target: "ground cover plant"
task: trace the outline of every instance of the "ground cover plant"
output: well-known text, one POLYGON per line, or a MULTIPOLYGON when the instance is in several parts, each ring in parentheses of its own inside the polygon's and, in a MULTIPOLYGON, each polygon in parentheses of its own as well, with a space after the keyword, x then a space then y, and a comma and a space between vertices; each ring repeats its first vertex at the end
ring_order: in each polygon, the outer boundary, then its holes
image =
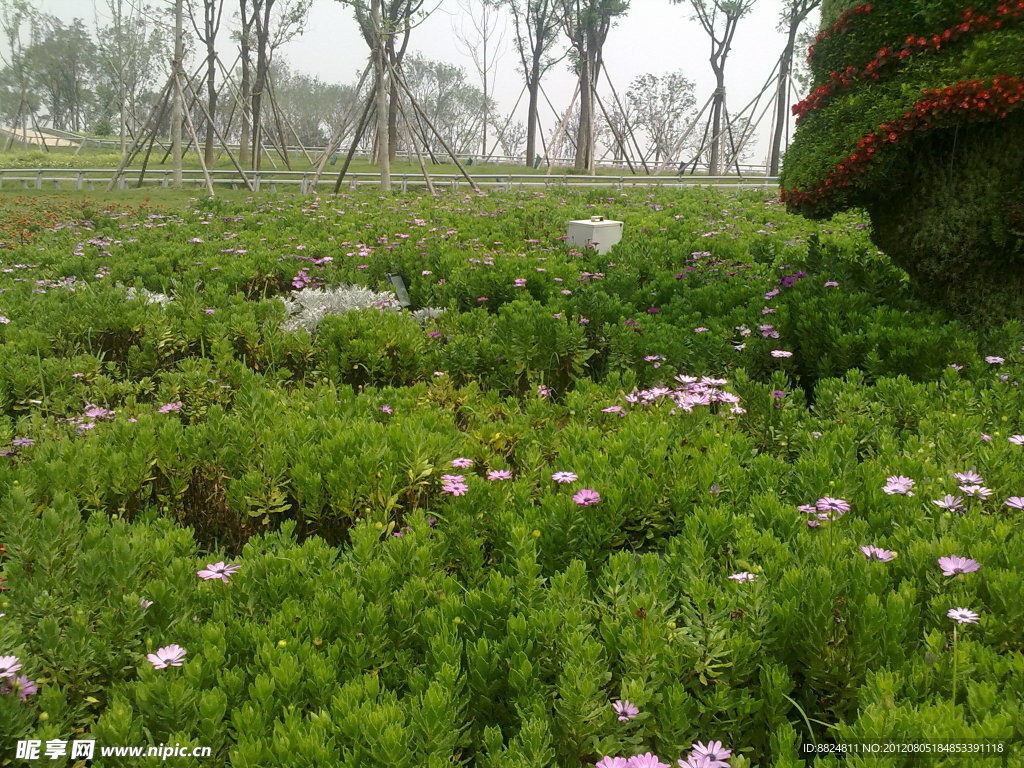
MULTIPOLYGON (((1021 765, 1024 665, 1022 326, 1013 323, 973 330, 916 301, 902 272, 872 246, 864 218, 852 213, 809 223, 760 193, 555 191, 542 194, 349 195, 190 201, 186 206, 79 206, 7 242, 0 254, 0 704, 1 764, 13 764, 16 739, 210 746, 211 758, 169 760, 178 765, 479 767, 834 766, 840 759, 804 748, 853 740, 1003 743, 1007 765, 1021 765), (626 221, 624 240, 606 256, 564 242, 564 221, 599 214, 626 221), (388 275, 402 275, 412 306, 396 308, 388 275)), ((846 758, 851 765, 910 765, 911 755, 846 758)), ((932 755, 928 765, 952 765, 957 756, 932 755)))

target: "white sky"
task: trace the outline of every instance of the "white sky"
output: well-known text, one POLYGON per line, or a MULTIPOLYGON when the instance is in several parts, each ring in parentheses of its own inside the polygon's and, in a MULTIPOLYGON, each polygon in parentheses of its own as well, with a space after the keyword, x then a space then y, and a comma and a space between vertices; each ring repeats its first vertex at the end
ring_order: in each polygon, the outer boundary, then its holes
MULTIPOLYGON (((621 98, 633 78, 646 73, 660 74, 678 70, 695 83, 698 109, 713 92, 714 82, 708 61, 709 42, 702 28, 692 18, 689 4, 676 5, 666 0, 632 0, 630 10, 609 32, 604 54, 607 70, 621 98)), ((314 0, 305 33, 281 49, 294 69, 315 75, 328 82, 351 82, 358 78, 369 52, 359 33, 350 9, 335 0, 314 0)), ((783 0, 759 0, 750 15, 740 22, 726 71, 729 112, 738 113, 757 95, 772 71, 784 44, 783 34, 775 31, 783 0)), ((478 82, 471 59, 454 37, 453 24, 458 25, 461 11, 458 0, 432 0, 437 10, 411 35, 410 50, 464 67, 472 80, 478 82)), ((507 116, 523 87, 509 19, 496 75, 495 97, 501 114, 507 116)), ((91 28, 97 15, 103 24, 105 0, 36 0, 38 7, 67 21, 80 16, 91 28)), ((542 85, 557 110, 566 109, 576 82, 565 61, 551 70, 542 85)), ((760 125, 752 163, 764 162, 767 152, 771 115, 771 109, 760 125)), ((553 114, 542 101, 541 123, 546 136, 556 122, 553 114)), ((221 51, 228 66, 233 58, 230 41, 224 36, 221 51)), ((610 105, 611 91, 602 77, 599 94, 610 105)), ((515 119, 526 123, 526 100, 524 96, 515 119)), ((168 8, 173 5, 167 0, 155 0, 155 8, 168 8)), ((227 0, 229 10, 237 14, 237 0, 227 0)), ((816 26, 819 16, 815 12, 810 22, 816 26)))

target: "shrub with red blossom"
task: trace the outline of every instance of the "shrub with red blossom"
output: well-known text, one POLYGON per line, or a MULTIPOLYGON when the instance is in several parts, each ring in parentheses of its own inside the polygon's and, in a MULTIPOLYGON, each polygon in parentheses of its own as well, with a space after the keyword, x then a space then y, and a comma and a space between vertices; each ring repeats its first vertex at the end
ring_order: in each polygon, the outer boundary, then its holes
POLYGON ((1024 315, 1024 145, 1024 0, 933 0, 925 4, 903 0, 881 0, 859 5, 833 0, 822 7, 826 26, 810 53, 815 88, 792 109, 800 124, 786 156, 781 179, 781 198, 791 210, 813 218, 826 218, 849 207, 864 207, 872 217, 874 242, 910 275, 920 296, 976 322, 1024 315))

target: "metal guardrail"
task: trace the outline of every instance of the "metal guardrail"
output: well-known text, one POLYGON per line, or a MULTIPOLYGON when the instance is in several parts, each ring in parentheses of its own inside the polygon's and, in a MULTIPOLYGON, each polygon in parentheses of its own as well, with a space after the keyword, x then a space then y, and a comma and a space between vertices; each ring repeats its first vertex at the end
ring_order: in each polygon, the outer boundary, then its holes
MULTIPOLYGON (((474 182, 481 187, 497 187, 505 190, 558 186, 600 187, 614 186, 618 191, 628 187, 663 187, 670 188, 715 187, 737 189, 766 189, 777 187, 778 177, 704 176, 586 176, 570 174, 551 175, 539 174, 488 174, 473 175, 474 182)), ((51 184, 55 190, 71 184, 75 190, 95 190, 97 185, 107 186, 114 175, 113 169, 0 169, 0 189, 12 183, 24 189, 44 189, 51 184)), ((334 174, 324 174, 317 181, 315 172, 265 171, 245 172, 255 190, 297 187, 300 194, 312 194, 323 187, 333 187, 335 180, 334 174)), ((233 190, 246 187, 243 179, 235 170, 214 170, 209 172, 212 184, 229 185, 233 190)), ((471 188, 463 176, 452 174, 430 175, 435 187, 456 190, 471 188)), ((170 187, 173 180, 173 170, 147 169, 143 178, 149 186, 170 187)), ((364 185, 380 185, 380 173, 348 173, 345 185, 351 190, 364 185)), ((426 187, 421 174, 392 174, 392 185, 404 191, 414 187, 426 187)), ((116 189, 126 189, 135 184, 141 171, 126 169, 117 178, 116 189)), ((205 186, 203 171, 190 169, 182 172, 182 184, 205 186)))
MULTIPOLYGON (((47 128, 42 130, 42 134, 51 134, 52 139, 73 141, 77 143, 85 142, 86 146, 109 149, 116 152, 121 152, 120 140, 116 138, 98 138, 60 129, 47 128)), ((469 152, 456 152, 457 156, 464 161, 471 160, 472 163, 501 163, 519 165, 524 162, 524 155, 509 156, 493 154, 485 155, 469 152)), ((284 148, 292 159, 301 159, 304 151, 316 157, 325 151, 327 147, 289 145, 284 148)), ((554 158, 542 157, 542 168, 550 161, 555 168, 571 168, 576 160, 572 157, 554 158)), ((623 159, 605 159, 595 161, 598 166, 604 168, 627 170, 628 162, 623 159)), ((765 174, 768 168, 765 164, 739 163, 741 172, 759 175, 765 174)), ((416 160, 416 154, 407 150, 397 150, 396 157, 412 162, 416 160)), ((358 150, 354 156, 364 158, 372 156, 372 151, 358 150)), ((263 149, 269 157, 278 158, 273 147, 269 146, 263 149)), ((236 143, 228 143, 230 151, 237 153, 241 147, 236 143)), ((162 146, 171 144, 169 139, 158 139, 157 143, 162 146)), ((651 161, 651 168, 661 166, 661 161, 651 161)), ((0 126, 0 131, 6 135, 9 131, 0 126)), ((48 146, 55 148, 60 145, 47 142, 48 146)), ((679 165, 678 161, 668 165, 675 168, 679 165)), ((40 146, 40 141, 34 141, 35 146, 40 146)), ((639 162, 634 160, 634 165, 639 168, 639 162)))

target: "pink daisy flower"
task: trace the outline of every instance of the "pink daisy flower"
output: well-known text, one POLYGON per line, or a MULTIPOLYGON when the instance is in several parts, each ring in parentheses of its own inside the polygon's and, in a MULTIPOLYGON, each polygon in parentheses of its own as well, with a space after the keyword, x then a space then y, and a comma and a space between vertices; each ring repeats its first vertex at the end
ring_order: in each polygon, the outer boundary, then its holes
POLYGON ((232 575, 240 569, 242 565, 234 564, 228 564, 221 561, 214 564, 208 564, 206 569, 197 571, 197 575, 204 580, 220 579, 225 583, 229 582, 229 576, 232 575))
POLYGON ((947 613, 948 617, 959 623, 979 623, 979 614, 964 608, 952 608, 947 613))
POLYGON ((980 569, 980 564, 975 560, 958 556, 938 557, 938 564, 945 576, 953 576, 976 571, 980 569))
POLYGON ((186 650, 175 644, 160 648, 154 653, 148 654, 147 659, 157 669, 161 669, 171 666, 182 666, 184 658, 186 654, 186 650))
POLYGON ((574 502, 580 506, 588 506, 595 505, 600 502, 601 498, 598 492, 590 489, 581 489, 572 497, 574 502))
POLYGON ((636 706, 627 700, 618 700, 612 703, 612 707, 618 716, 618 721, 627 721, 638 716, 639 710, 636 706))
POLYGON ((895 552, 872 546, 862 546, 860 549, 868 560, 874 560, 884 562, 892 561, 896 556, 895 552))

